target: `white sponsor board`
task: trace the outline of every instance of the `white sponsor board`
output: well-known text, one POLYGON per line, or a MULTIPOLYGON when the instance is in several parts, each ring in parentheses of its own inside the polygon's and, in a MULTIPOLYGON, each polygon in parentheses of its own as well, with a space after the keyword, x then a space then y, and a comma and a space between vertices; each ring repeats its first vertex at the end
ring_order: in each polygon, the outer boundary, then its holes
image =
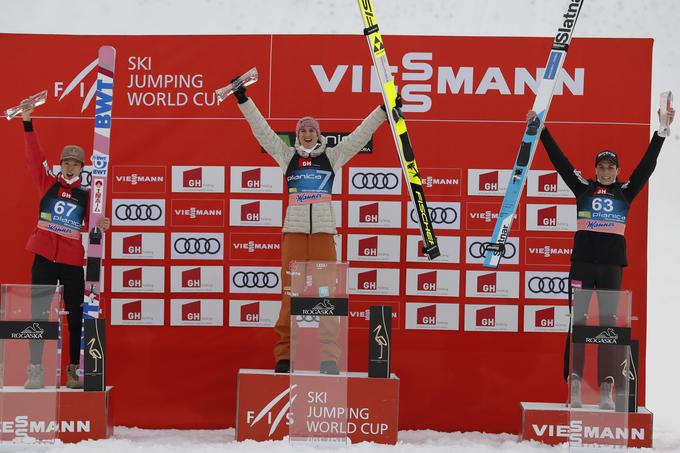
POLYGON ((399 295, 399 269, 373 268, 349 268, 348 274, 349 284, 349 294, 380 295, 399 295))
POLYGON ((527 204, 526 209, 526 229, 529 231, 576 231, 576 205, 554 204, 527 204))
MULTIPOLYGON (((461 213, 460 202, 428 202, 427 205, 432 225, 434 230, 460 230, 461 213)), ((419 229, 418 218, 419 214, 414 207, 413 203, 409 202, 407 206, 407 228, 415 229, 419 229)))
POLYGON ((229 300, 229 327, 273 327, 278 319, 281 303, 280 301, 266 300, 229 300))
MULTIPOLYGON (((444 236, 438 235, 437 240, 440 252, 440 256, 436 258, 436 263, 460 263, 460 237, 456 236, 444 236)), ((407 241, 406 260, 409 262, 430 262, 427 256, 422 252, 423 244, 422 236, 416 235, 407 235, 407 241)))
POLYGON ((406 274, 406 295, 433 296, 440 296, 459 297, 460 271, 456 270, 432 269, 407 269, 406 274))
POLYGON ((401 195, 402 187, 402 168, 359 167, 350 167, 349 170, 348 194, 385 195, 401 195))
POLYGON ((518 306, 514 305, 481 305, 471 304, 465 306, 465 331, 487 331, 518 332, 518 306))
POLYGON ((113 298, 110 305, 111 321, 111 325, 143 325, 160 326, 164 325, 164 299, 133 299, 113 298))
POLYGON ((111 235, 111 256, 115 259, 164 259, 165 255, 165 233, 147 233, 139 232, 123 233, 113 232, 111 235))
POLYGON ((112 266, 111 270, 112 292, 127 292, 162 293, 165 289, 165 268, 162 266, 112 266))
POLYGON ((249 293, 272 294, 281 294, 281 268, 272 266, 233 266, 229 268, 229 287, 231 293, 249 293))
POLYGON ((278 167, 237 166, 230 166, 230 193, 270 193, 279 194, 283 192, 283 177, 281 169, 278 167))
POLYGON ((224 301, 221 299, 171 299, 170 310, 170 325, 175 326, 223 326, 223 309, 224 301))
POLYGON ((400 262, 400 236, 396 235, 369 235, 349 234, 347 241, 348 245, 347 258, 350 261, 367 261, 396 262, 400 262))
POLYGON ((397 201, 349 201, 348 206, 349 227, 378 228, 401 228, 401 203, 397 201))
POLYGON ((529 170, 527 181, 527 195, 531 197, 571 198, 575 197, 572 192, 558 173, 554 170, 529 170))
POLYGON ((171 232, 171 259, 176 260, 222 260, 224 256, 224 233, 203 233, 181 232, 171 232))
POLYGON ((507 189, 512 170, 490 169, 468 169, 468 195, 491 196, 504 196, 507 189))
MULTIPOLYGON (((471 264, 483 264, 487 246, 489 245, 490 237, 486 236, 468 236, 466 239, 466 263, 471 264)), ((519 264, 519 257, 520 253, 518 237, 509 237, 505 245, 504 255, 501 259, 501 264, 519 264)))
POLYGON ((111 221, 113 226, 165 226, 166 203, 164 199, 112 199, 112 210, 111 221))
POLYGON ((569 280, 569 272, 547 272, 527 271, 525 274, 525 298, 530 299, 553 299, 568 300, 569 280))
POLYGON ((568 306, 536 305, 524 305, 524 332, 567 332, 569 329, 570 315, 568 306))
POLYGON ((446 303, 416 303, 406 302, 406 329, 443 330, 459 330, 459 305, 446 303))
POLYGON ((202 293, 209 292, 213 292, 222 293, 224 288, 223 281, 223 273, 224 271, 222 266, 171 266, 171 291, 175 293, 194 293, 198 292, 202 293))
POLYGON ((172 166, 172 192, 187 193, 194 193, 198 192, 207 193, 224 193, 225 182, 224 177, 224 166, 172 166))
POLYGON ((466 297, 497 298, 519 298, 519 272, 513 271, 467 271, 466 272, 466 297))

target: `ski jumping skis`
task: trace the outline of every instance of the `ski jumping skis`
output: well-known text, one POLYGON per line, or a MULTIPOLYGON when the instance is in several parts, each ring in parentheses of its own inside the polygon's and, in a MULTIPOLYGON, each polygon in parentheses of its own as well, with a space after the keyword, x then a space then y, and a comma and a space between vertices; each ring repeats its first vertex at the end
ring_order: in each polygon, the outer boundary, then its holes
POLYGON ((566 10, 561 19, 560 24, 554 39, 543 76, 538 89, 532 108, 537 114, 535 119, 527 123, 513 169, 492 236, 485 250, 484 268, 497 268, 505 251, 505 246, 526 180, 527 175, 532 162, 547 115, 553 95, 557 80, 565 60, 575 26, 581 10, 584 0, 568 0, 566 10))
POLYGON ((384 105, 388 107, 387 117, 397 149, 403 172, 408 181, 407 185, 410 197, 418 214, 418 219, 424 246, 422 252, 431 260, 439 256, 440 252, 432 225, 429 211, 427 206, 419 172, 404 119, 397 105, 397 92, 386 55, 386 51, 375 16, 371 0, 358 0, 365 27, 364 32, 367 39, 373 62, 380 84, 384 105))

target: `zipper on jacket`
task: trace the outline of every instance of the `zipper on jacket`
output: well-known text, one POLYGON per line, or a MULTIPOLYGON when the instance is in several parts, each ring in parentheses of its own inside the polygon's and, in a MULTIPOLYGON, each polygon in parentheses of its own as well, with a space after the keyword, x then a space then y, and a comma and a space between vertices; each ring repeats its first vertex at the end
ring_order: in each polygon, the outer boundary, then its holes
POLYGON ((56 241, 55 252, 53 262, 57 262, 58 253, 59 243, 59 235, 56 235, 56 241))
POLYGON ((312 215, 312 209, 313 203, 311 203, 309 204, 310 208, 310 222, 309 220, 310 227, 309 234, 312 234, 312 215))

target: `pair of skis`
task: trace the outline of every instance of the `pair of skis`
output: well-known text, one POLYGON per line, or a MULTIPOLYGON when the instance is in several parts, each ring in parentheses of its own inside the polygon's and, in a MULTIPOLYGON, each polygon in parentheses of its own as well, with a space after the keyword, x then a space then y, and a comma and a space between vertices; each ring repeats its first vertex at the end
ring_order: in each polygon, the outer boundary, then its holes
POLYGON ((527 123, 508 185, 491 239, 486 248, 484 262, 484 267, 497 268, 505 252, 505 246, 526 180, 527 175, 535 154, 541 133, 544 126, 559 74, 565 61, 574 29, 584 0, 568 0, 566 10, 562 17, 559 27, 554 39, 543 76, 539 85, 538 92, 534 101, 532 109, 536 113, 536 117, 527 123))

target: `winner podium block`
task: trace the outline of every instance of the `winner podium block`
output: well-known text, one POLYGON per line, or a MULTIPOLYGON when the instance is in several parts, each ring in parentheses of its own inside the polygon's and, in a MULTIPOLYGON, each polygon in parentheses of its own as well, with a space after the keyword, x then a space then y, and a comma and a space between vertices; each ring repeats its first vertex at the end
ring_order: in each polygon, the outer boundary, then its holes
MULTIPOLYGON (((314 375, 315 381, 319 383, 319 388, 312 391, 306 386, 306 394, 298 394, 290 384, 290 374, 278 374, 268 370, 240 369, 238 376, 236 427, 236 441, 248 440, 262 441, 282 439, 289 434, 290 415, 289 411, 291 397, 304 399, 314 413, 309 414, 310 423, 322 413, 327 419, 337 407, 329 407, 324 404, 324 391, 323 382, 325 378, 333 379, 333 376, 314 375)), ((352 443, 366 441, 387 444, 396 444, 398 429, 399 389, 399 378, 393 374, 388 378, 369 378, 366 373, 349 372, 347 376, 347 414, 338 414, 338 418, 347 422, 336 426, 318 424, 319 436, 324 435, 326 430, 338 429, 345 432, 352 443)))

